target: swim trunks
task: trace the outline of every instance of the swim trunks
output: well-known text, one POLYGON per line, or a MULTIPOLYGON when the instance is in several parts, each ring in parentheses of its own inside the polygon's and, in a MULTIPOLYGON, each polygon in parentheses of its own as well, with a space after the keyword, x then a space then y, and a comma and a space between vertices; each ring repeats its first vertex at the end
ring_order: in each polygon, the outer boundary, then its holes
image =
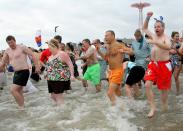
POLYGON ((87 69, 85 73, 84 74, 84 78, 83 76, 84 80, 88 80, 92 82, 94 85, 98 85, 100 82, 100 67, 99 63, 92 65, 87 67, 87 69))
POLYGON ((144 79, 149 81, 151 81, 155 84, 157 84, 158 88, 158 89, 163 90, 169 90, 171 87, 171 83, 172 69, 170 61, 160 61, 156 62, 152 61, 148 64, 148 68, 146 72, 145 77, 144 79))
POLYGON ((123 76, 124 73, 122 72, 124 72, 122 66, 121 68, 113 69, 109 71, 109 83, 120 84, 121 84, 123 76))

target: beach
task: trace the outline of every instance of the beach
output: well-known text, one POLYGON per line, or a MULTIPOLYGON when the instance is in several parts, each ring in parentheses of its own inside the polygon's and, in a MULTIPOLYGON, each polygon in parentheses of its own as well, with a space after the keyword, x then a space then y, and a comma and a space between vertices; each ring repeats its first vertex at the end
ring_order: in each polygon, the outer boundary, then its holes
MULTIPOLYGON (((46 80, 42 79, 39 83, 33 82, 35 86, 40 90, 34 93, 25 93, 25 110, 19 110, 16 103, 9 90, 9 86, 5 87, 1 93, 0 100, 0 131, 182 131, 183 125, 182 126, 183 118, 183 94, 182 89, 180 96, 175 96, 175 86, 173 81, 172 88, 169 94, 169 109, 166 113, 161 111, 160 102, 160 95, 157 89, 154 87, 155 96, 155 100, 157 104, 157 111, 154 117, 150 119, 146 117, 149 107, 147 104, 144 87, 142 87, 143 93, 137 100, 131 100, 124 96, 117 99, 117 106, 112 107, 108 98, 106 94, 108 82, 103 82, 103 87, 101 93, 96 93, 95 89, 90 82, 89 90, 85 92, 85 90, 82 86, 81 82, 77 81, 72 82, 72 90, 70 94, 64 94, 64 105, 58 108, 51 99, 48 93, 46 80)), ((8 79, 8 86, 12 81, 12 74, 10 73, 7 75, 8 79)), ((183 78, 182 73, 180 77, 182 83, 183 78)), ((124 95, 124 88, 123 93, 124 95)))

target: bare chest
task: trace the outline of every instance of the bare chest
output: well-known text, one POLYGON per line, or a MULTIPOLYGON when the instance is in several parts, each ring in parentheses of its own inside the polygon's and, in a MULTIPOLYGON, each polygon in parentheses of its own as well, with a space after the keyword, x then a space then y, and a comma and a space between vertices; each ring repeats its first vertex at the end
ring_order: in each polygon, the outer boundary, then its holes
POLYGON ((18 49, 12 50, 11 49, 8 53, 10 61, 11 60, 21 59, 24 54, 22 50, 19 48, 18 49))

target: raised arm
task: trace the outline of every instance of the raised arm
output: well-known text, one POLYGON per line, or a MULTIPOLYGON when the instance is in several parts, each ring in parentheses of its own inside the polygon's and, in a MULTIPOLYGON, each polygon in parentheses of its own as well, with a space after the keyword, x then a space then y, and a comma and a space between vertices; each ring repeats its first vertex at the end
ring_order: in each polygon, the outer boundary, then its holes
POLYGON ((143 26, 142 30, 143 28, 143 32, 145 32, 149 37, 153 38, 153 34, 149 29, 148 31, 148 27, 149 21, 153 14, 153 12, 148 12, 146 18, 144 22, 143 26))

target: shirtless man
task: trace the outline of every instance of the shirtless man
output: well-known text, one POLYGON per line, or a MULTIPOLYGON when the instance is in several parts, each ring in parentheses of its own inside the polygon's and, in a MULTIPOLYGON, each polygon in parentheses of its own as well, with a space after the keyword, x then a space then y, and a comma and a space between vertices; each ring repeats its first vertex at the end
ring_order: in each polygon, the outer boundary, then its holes
POLYGON ((164 111, 167 110, 168 104, 168 90, 170 89, 171 85, 171 78, 172 72, 170 60, 169 51, 171 48, 171 44, 170 39, 166 36, 164 32, 165 26, 164 22, 161 20, 156 20, 154 27, 155 34, 151 33, 148 29, 148 24, 150 19, 153 14, 153 12, 148 12, 147 15, 146 19, 144 23, 143 30, 147 35, 151 37, 151 39, 148 39, 148 43, 152 44, 151 59, 150 64, 149 62, 148 68, 145 75, 146 84, 145 82, 146 92, 147 98, 150 105, 150 111, 148 114, 148 118, 153 117, 154 114, 156 110, 156 108, 154 100, 154 94, 152 90, 152 84, 157 84, 158 89, 161 90, 162 93, 161 94, 162 108, 164 111))
POLYGON ((23 90, 23 86, 26 86, 29 76, 29 66, 27 62, 27 55, 29 55, 33 60, 35 64, 36 70, 38 73, 39 71, 39 67, 36 60, 35 56, 34 56, 32 51, 25 46, 23 45, 18 45, 17 46, 16 41, 14 36, 8 36, 6 39, 7 44, 8 42, 9 48, 7 48, 3 56, 2 61, 0 64, 0 69, 4 68, 4 66, 8 63, 10 63, 13 67, 15 71, 13 80, 13 84, 11 86, 10 90, 15 99, 17 103, 21 110, 22 109, 24 108, 24 101, 23 90))
POLYGON ((100 78, 100 66, 97 59, 97 53, 96 49, 94 45, 91 45, 91 44, 89 39, 85 39, 82 41, 83 47, 86 51, 87 52, 83 55, 85 56, 83 56, 78 59, 86 60, 87 68, 86 73, 85 71, 83 79, 85 80, 89 80, 95 85, 97 93, 98 91, 99 93, 101 89, 100 78))
POLYGON ((115 38, 115 34, 114 31, 108 30, 110 31, 106 31, 105 36, 105 40, 108 45, 106 54, 103 54, 97 47, 97 50, 99 54, 104 59, 107 61, 108 61, 110 71, 109 74, 109 86, 108 91, 107 93, 112 105, 115 105, 116 100, 115 95, 119 96, 121 95, 121 91, 120 86, 122 81, 123 75, 123 64, 124 53, 126 53, 130 55, 132 54, 132 49, 130 48, 128 48, 123 44, 118 43, 115 38))

